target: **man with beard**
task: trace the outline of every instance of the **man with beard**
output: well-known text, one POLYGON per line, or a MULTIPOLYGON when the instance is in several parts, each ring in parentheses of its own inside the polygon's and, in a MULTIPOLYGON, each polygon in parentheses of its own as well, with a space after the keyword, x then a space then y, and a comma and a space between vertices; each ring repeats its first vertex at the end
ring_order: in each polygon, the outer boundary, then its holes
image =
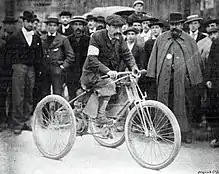
POLYGON ((87 24, 87 21, 81 16, 75 16, 71 21, 71 26, 73 27, 74 31, 74 33, 68 37, 73 50, 75 54, 75 61, 69 68, 67 75, 67 85, 69 93, 70 99, 74 98, 76 96, 76 92, 80 87, 80 82, 79 82, 83 65, 86 58, 89 44, 90 37, 84 34, 84 28, 87 24))
POLYGON ((72 34, 73 33, 73 29, 71 25, 70 26, 70 22, 72 15, 69 11, 63 11, 59 14, 60 18, 61 25, 58 29, 57 32, 58 32, 63 35, 66 36, 68 36, 72 34))
MULTIPOLYGON (((117 72, 119 69, 122 59, 127 66, 129 70, 137 69, 137 64, 136 66, 135 60, 133 56, 129 50, 126 43, 121 34, 122 27, 125 23, 124 19, 118 15, 111 15, 106 18, 106 29, 100 30, 94 33, 91 37, 88 49, 88 53, 83 67, 81 79, 82 88, 89 89, 94 87, 94 92, 93 96, 95 96, 97 105, 96 106, 96 111, 95 115, 98 123, 103 124, 112 123, 112 120, 108 119, 105 114, 106 108, 110 99, 112 95, 116 94, 116 87, 115 83, 111 83, 117 76, 117 72), (107 75, 111 78, 101 79, 101 78, 102 75, 107 75)), ((90 114, 90 110, 86 110, 85 106, 85 114, 90 114)), ((92 103, 92 111, 95 108, 94 103, 92 103)), ((86 105, 89 106, 89 104, 86 105)))
POLYGON ((187 106, 191 107, 193 103, 191 101, 192 94, 186 93, 189 92, 192 85, 196 85, 202 82, 203 78, 201 73, 200 62, 200 55, 195 40, 182 30, 182 25, 184 21, 181 13, 171 13, 169 20, 170 26, 170 30, 164 33, 158 37, 154 45, 149 61, 147 70, 148 70, 147 76, 156 79, 157 91, 157 100, 163 103, 171 109, 175 115, 179 123, 182 134, 182 140, 186 143, 192 143, 192 138, 191 129, 188 118, 188 111, 186 107, 187 106))
POLYGON ((12 93, 13 109, 12 113, 14 134, 20 134, 23 129, 30 129, 30 120, 33 110, 33 89, 35 81, 35 73, 38 73, 41 66, 42 54, 42 46, 41 42, 40 37, 34 34, 33 27, 33 23, 34 17, 33 13, 28 11, 24 11, 21 17, 23 21, 23 26, 21 30, 14 32, 7 42, 6 45, 6 60, 10 60, 11 62, 13 72, 12 77, 12 93))

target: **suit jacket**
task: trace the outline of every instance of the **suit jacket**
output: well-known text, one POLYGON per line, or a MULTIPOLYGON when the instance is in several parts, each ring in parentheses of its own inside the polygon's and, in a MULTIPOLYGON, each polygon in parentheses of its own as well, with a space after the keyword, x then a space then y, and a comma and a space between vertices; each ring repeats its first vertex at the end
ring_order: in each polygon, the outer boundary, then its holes
POLYGON ((147 68, 148 63, 153 47, 153 46, 156 40, 154 39, 150 39, 146 41, 144 47, 145 54, 145 58, 143 62, 141 63, 143 63, 143 67, 146 68, 147 68))
POLYGON ((129 69, 130 70, 136 66, 135 59, 129 50, 126 43, 122 36, 119 37, 119 39, 111 40, 109 39, 108 32, 105 28, 104 30, 100 30, 94 33, 91 38, 88 51, 88 55, 86 59, 84 64, 83 69, 81 80, 83 84, 91 83, 89 82, 95 83, 94 77, 97 77, 101 75, 105 75, 108 71, 113 70, 118 71, 122 60, 123 60, 129 69))
POLYGON ((142 46, 141 46, 136 43, 135 43, 131 51, 131 52, 133 55, 135 59, 137 65, 139 69, 140 69, 147 68, 143 66, 143 62, 145 58, 145 52, 142 46))
POLYGON ((208 81, 212 81, 212 88, 217 90, 218 92, 219 90, 219 58, 218 60, 219 54, 219 38, 218 38, 214 41, 213 41, 210 51, 207 63, 207 70, 205 74, 204 73, 205 81, 205 82, 208 81))
POLYGON ((71 74, 71 79, 73 78, 77 80, 79 80, 80 76, 81 76, 82 68, 86 58, 89 44, 90 37, 86 35, 83 35, 81 36, 79 41, 77 41, 75 35, 73 34, 68 37, 68 38, 73 50, 75 54, 75 62, 70 66, 69 70, 71 74))
POLYGON ((65 32, 64 34, 62 30, 62 26, 61 24, 57 31, 58 32, 63 35, 66 36, 71 36, 69 35, 73 34, 74 31, 72 26, 70 25, 68 29, 65 30, 65 32))
POLYGON ((20 30, 18 31, 13 33, 6 43, 6 46, 5 65, 11 67, 12 64, 19 64, 19 63, 31 66, 33 66, 38 70, 39 70, 41 66, 42 56, 43 58, 42 44, 40 38, 40 37, 35 34, 33 35, 33 39, 31 45, 32 46, 29 46, 23 34, 22 30, 20 30))
POLYGON ((65 67, 63 68, 68 68, 75 60, 75 55, 73 51, 69 42, 68 38, 64 36, 59 33, 58 32, 50 46, 48 43, 48 35, 44 35, 41 37, 43 50, 44 55, 43 60, 43 64, 45 68, 49 68, 49 65, 54 65, 58 66, 62 65, 65 67))
POLYGON ((206 37, 208 35, 203 34, 202 32, 198 32, 198 35, 196 41, 197 42, 206 37))

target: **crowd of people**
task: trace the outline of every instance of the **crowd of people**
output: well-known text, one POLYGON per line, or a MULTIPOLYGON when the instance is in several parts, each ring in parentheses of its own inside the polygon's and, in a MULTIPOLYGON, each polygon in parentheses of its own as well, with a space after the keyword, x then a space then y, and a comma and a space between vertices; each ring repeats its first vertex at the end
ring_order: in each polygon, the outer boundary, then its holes
MULTIPOLYGON (((182 133, 182 140, 187 143, 192 143, 191 130, 191 125, 194 121, 198 126, 210 129, 209 122, 211 118, 218 120, 219 90, 218 80, 219 76, 219 62, 217 58, 219 41, 218 37, 219 33, 219 20, 212 18, 206 19, 204 23, 202 18, 195 14, 184 19, 183 14, 176 12, 170 13, 167 25, 159 19, 152 16, 143 11, 144 1, 136 0, 133 4, 135 12, 126 18, 114 14, 107 17, 88 15, 86 19, 81 16, 74 16, 68 11, 61 12, 58 17, 50 16, 44 21, 40 21, 34 13, 24 10, 22 17, 22 27, 15 28, 18 21, 12 17, 6 17, 4 21, 4 34, 0 40, 0 69, 1 73, 0 80, 0 132, 9 127, 16 134, 20 134, 24 130, 31 130, 30 119, 36 105, 42 98, 51 93, 51 85, 53 94, 64 95, 64 88, 68 88, 69 98, 75 97, 79 88, 89 88, 94 85, 98 94, 99 104, 97 112, 97 118, 100 123, 107 123, 112 121, 105 116, 105 110, 111 96, 117 92, 114 85, 105 86, 111 79, 100 79, 101 75, 108 74, 111 78, 115 78, 118 71, 124 71, 126 67, 130 70, 137 69, 147 69, 147 75, 138 80, 140 88, 148 93, 149 98, 158 100, 168 106, 174 113, 179 123, 182 133), (46 24, 46 30, 41 28, 46 24)), ((218 136, 210 144, 215 147, 219 146, 218 136)))

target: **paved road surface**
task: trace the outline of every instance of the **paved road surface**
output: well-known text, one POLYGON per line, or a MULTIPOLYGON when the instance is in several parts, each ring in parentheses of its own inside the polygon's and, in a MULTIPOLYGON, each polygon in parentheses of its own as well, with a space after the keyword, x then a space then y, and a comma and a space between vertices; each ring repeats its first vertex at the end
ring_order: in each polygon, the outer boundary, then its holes
POLYGON ((199 171, 207 172, 211 171, 212 174, 219 174, 219 149, 211 149, 207 142, 196 142, 191 145, 187 145, 183 144, 179 154, 173 163, 166 168, 160 171, 155 171, 142 168, 132 159, 125 144, 118 148, 114 149, 105 148, 96 143, 92 136, 77 137, 75 144, 69 154, 61 160, 52 160, 44 158, 37 149, 32 138, 32 133, 24 131, 20 136, 16 136, 9 132, 7 131, 0 133, 0 174, 94 174, 136 174, 158 174, 162 173, 169 174, 198 174, 199 171))

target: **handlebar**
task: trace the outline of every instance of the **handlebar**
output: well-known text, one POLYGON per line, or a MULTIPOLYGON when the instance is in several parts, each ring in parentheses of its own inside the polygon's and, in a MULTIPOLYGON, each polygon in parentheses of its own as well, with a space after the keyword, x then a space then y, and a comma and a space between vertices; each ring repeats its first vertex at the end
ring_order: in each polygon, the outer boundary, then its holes
MULTIPOLYGON (((131 73, 131 71, 119 72, 118 71, 117 76, 126 75, 131 75, 136 78, 140 78, 140 76, 145 75, 147 74, 147 70, 144 69, 140 70, 135 69, 135 71, 134 69, 131 73)), ((104 79, 109 78, 109 75, 104 75, 100 77, 102 78, 100 79, 104 79)))

